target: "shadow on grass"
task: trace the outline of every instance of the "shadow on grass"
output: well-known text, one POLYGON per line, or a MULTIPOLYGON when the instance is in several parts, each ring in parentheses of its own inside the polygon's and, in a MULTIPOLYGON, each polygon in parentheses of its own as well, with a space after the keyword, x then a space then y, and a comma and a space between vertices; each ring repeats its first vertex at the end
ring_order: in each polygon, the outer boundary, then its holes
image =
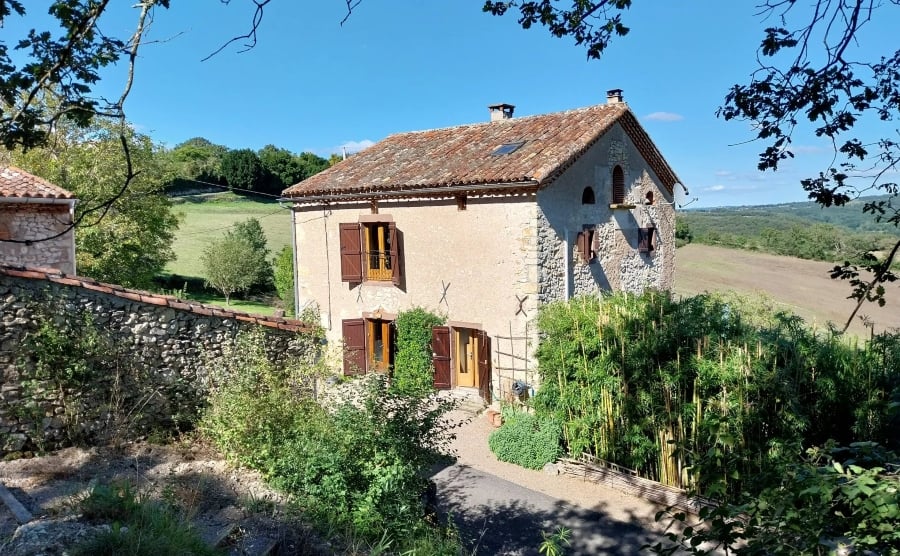
POLYGON ((643 545, 659 540, 662 535, 648 528, 637 515, 631 514, 628 521, 613 520, 604 509, 607 504, 601 501, 593 510, 583 509, 466 466, 451 466, 443 469, 432 477, 437 485, 437 504, 440 514, 454 521, 466 546, 480 554, 494 554, 538 555, 543 532, 551 533, 561 526, 571 530, 571 545, 565 552, 569 555, 635 555, 640 553, 643 545))
POLYGON ((257 293, 243 294, 232 296, 230 305, 226 304, 225 298, 216 290, 207 286, 203 278, 195 276, 186 276, 168 273, 159 275, 154 279, 155 289, 157 293, 174 296, 183 300, 196 302, 254 314, 273 315, 276 309, 275 305, 278 299, 275 295, 268 293, 257 293))

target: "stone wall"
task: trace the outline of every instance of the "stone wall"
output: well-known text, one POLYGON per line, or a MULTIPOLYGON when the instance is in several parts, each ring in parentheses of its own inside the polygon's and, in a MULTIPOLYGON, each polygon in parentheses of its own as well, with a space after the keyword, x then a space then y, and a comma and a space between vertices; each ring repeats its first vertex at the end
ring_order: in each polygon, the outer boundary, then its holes
POLYGON ((625 131, 618 124, 611 129, 551 185, 538 193, 539 214, 538 247, 541 263, 540 293, 542 303, 561 300, 578 295, 595 295, 601 291, 624 291, 638 293, 648 289, 671 290, 674 286, 675 254, 674 236, 675 222, 674 197, 653 172, 625 131), (593 249, 596 255, 591 261, 583 261, 575 246, 577 233, 586 228, 594 230, 593 249), (621 205, 612 207, 612 171, 616 165, 622 168, 625 178, 625 200, 621 205), (653 251, 645 253, 638 250, 638 229, 654 227, 653 251), (586 187, 592 187, 595 203, 582 204, 582 195, 586 187), (648 194, 652 194, 652 205, 648 199, 648 194))
POLYGON ((0 457, 12 452, 52 449, 77 441, 93 442, 135 437, 188 425, 203 403, 206 357, 218 355, 242 331, 261 331, 274 359, 287 354, 315 358, 319 342, 312 329, 296 320, 250 315, 60 274, 32 269, 0 268, 0 457), (54 336, 56 344, 41 344, 45 363, 68 349, 67 368, 43 368, 35 354, 35 339, 43 324, 45 333, 54 336))
POLYGON ((70 229, 66 231, 72 220, 69 205, 64 204, 12 203, 0 203, 0 239, 29 240, 43 239, 65 231, 60 237, 29 245, 20 243, 0 242, 0 264, 18 266, 46 267, 55 268, 70 274, 75 273, 75 261, 74 232, 70 229))

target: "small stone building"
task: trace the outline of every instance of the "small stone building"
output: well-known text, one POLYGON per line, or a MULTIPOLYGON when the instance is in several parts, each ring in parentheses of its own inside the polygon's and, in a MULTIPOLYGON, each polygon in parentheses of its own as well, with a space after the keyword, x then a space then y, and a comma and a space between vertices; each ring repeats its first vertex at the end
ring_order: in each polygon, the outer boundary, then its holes
POLYGON ((489 122, 393 135, 323 172, 285 190, 283 196, 292 201, 297 307, 317 304, 330 342, 343 345, 345 374, 388 369, 392 362, 393 320, 398 313, 418 305, 447 315, 447 326, 434 329, 434 385, 439 388, 476 387, 487 400, 504 397, 516 379, 531 384, 537 333, 533 320, 541 304, 611 290, 672 289, 674 280, 675 242, 674 189, 680 182, 616 89, 605 104, 553 114, 513 118, 513 105, 491 105, 489 122))
POLYGON ((76 274, 74 230, 72 226, 76 201, 73 194, 42 179, 13 166, 0 167, 0 265, 40 267, 57 269, 67 274, 76 274))

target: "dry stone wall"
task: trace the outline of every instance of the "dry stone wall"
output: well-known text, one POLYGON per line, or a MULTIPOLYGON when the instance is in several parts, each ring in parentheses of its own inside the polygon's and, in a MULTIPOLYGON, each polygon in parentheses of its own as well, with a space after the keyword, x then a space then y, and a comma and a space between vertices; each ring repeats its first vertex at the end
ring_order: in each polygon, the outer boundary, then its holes
POLYGON ((45 271, 0 267, 0 458, 13 453, 57 448, 78 441, 92 442, 146 435, 153 431, 164 431, 187 425, 203 404, 206 373, 204 363, 209 356, 218 355, 242 330, 262 332, 272 358, 290 355, 315 359, 319 344, 314 330, 300 322, 281 318, 256 316, 193 303, 45 271), (72 350, 66 368, 47 369, 38 362, 55 361, 59 351, 72 350), (36 348, 35 340, 41 333, 55 339, 36 348), (43 359, 35 356, 35 349, 43 350, 43 359))

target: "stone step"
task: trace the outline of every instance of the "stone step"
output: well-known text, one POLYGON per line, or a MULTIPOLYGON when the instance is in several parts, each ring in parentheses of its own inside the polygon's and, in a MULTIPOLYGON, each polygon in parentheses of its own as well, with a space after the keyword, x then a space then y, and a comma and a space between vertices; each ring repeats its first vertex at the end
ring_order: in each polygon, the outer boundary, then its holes
POLYGON ((15 497, 5 486, 1 481, 0 483, 0 499, 9 509, 20 524, 28 523, 32 518, 31 514, 15 497))

